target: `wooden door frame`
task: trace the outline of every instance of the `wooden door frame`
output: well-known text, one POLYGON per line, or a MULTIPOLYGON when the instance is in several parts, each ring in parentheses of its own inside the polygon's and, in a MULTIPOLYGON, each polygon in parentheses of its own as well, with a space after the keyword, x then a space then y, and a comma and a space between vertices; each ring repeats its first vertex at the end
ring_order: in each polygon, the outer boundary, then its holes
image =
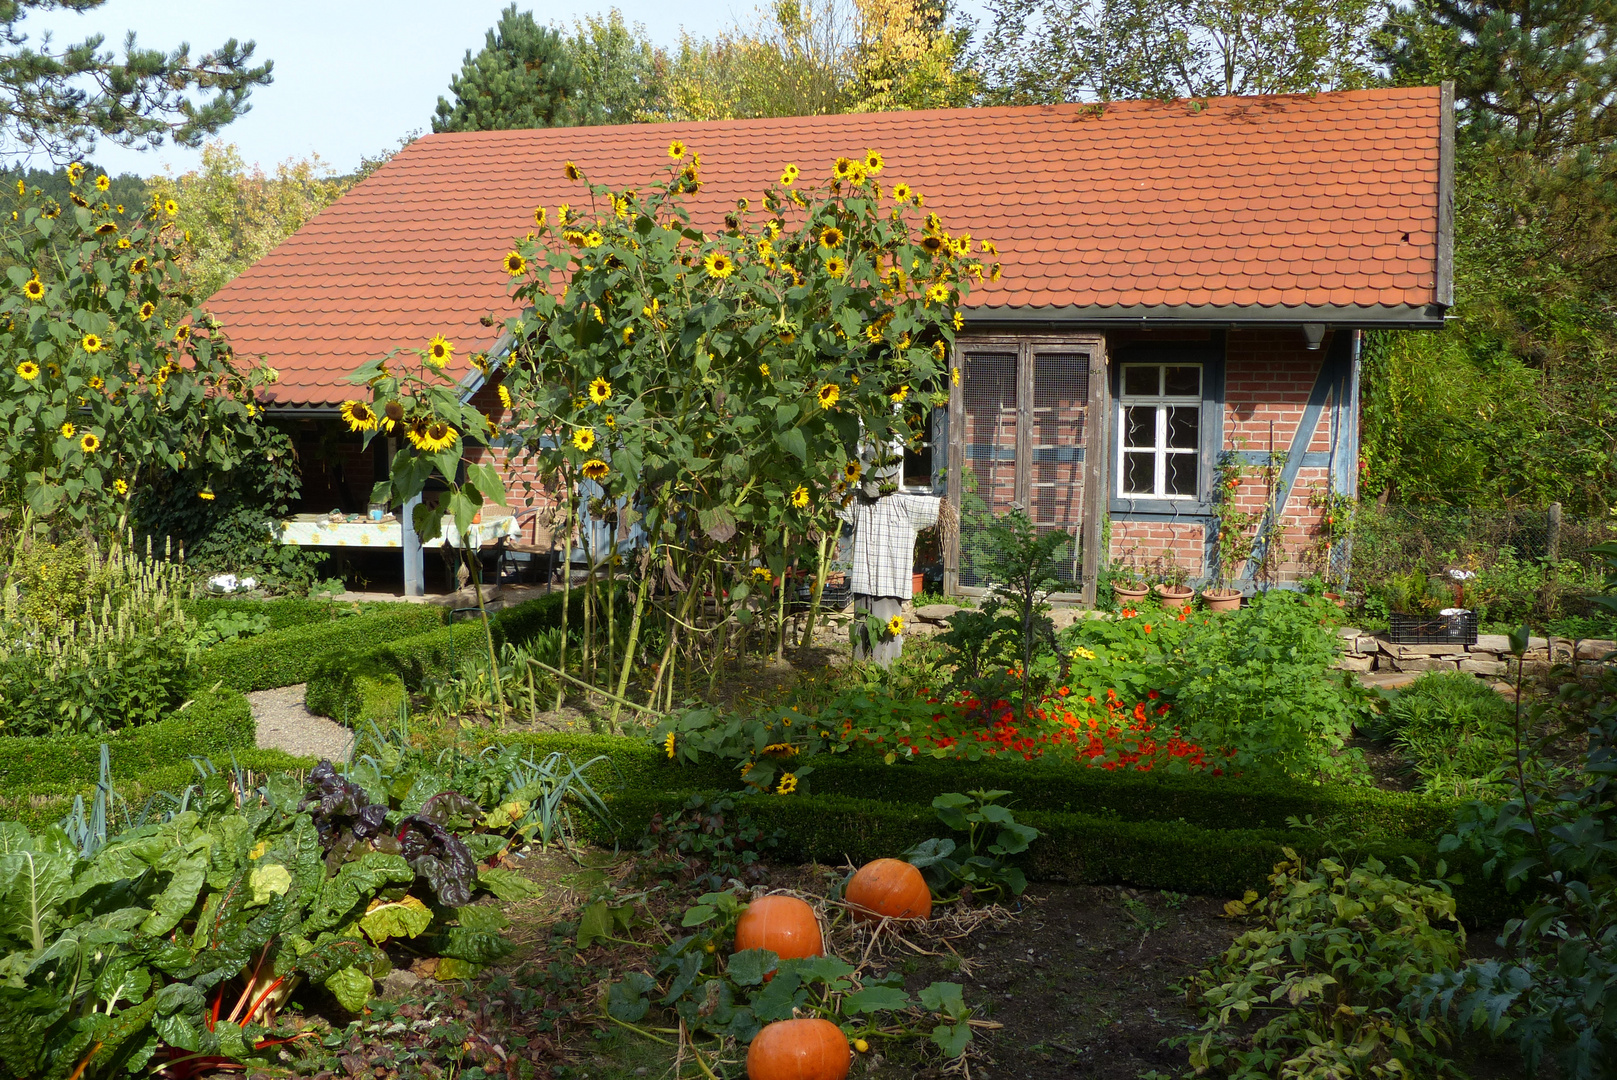
MULTIPOLYGON (((1025 507, 1031 491, 1032 462, 1034 351, 1058 348, 1087 353, 1089 360, 1085 423, 1084 496, 1079 532, 1082 555, 1080 592, 1052 593, 1050 599, 1094 606, 1102 535, 1102 510, 1109 492, 1105 467, 1110 426, 1106 340, 1099 332, 1026 334, 987 333, 957 338, 951 356, 946 491, 951 505, 958 511, 962 503, 966 429, 963 404, 964 352, 1015 349, 1016 423, 1014 502, 1025 507)), ((956 528, 944 549, 944 590, 947 595, 981 596, 986 589, 959 585, 959 532, 956 528)))

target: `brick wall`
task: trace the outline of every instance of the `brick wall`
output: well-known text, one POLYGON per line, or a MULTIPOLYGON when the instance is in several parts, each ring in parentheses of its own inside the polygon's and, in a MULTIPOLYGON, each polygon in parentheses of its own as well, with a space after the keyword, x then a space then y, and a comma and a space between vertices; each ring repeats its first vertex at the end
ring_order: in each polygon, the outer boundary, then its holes
MULTIPOLYGON (((1260 453, 1289 451, 1331 340, 1329 334, 1319 350, 1308 350, 1299 330, 1230 331, 1227 338, 1225 372, 1224 449, 1260 453)), ((1123 520, 1112 518, 1110 557, 1148 567, 1159 557, 1171 557, 1194 578, 1211 570, 1204 563, 1205 541, 1209 526, 1202 523, 1156 519, 1123 520)), ((1318 569, 1318 539, 1322 532, 1324 510, 1309 506, 1311 494, 1329 490, 1329 469, 1321 467, 1301 467, 1280 520, 1280 581, 1297 581, 1318 569)), ((1260 515, 1266 503, 1266 487, 1257 465, 1249 465, 1237 499, 1242 509, 1260 515)), ((1308 449, 1326 454, 1330 449, 1330 415, 1335 403, 1328 400, 1308 449)), ((1125 342, 1151 340, 1154 336, 1137 332, 1108 338, 1113 352, 1125 342)), ((1206 336, 1181 334, 1159 340, 1207 341, 1206 336)))

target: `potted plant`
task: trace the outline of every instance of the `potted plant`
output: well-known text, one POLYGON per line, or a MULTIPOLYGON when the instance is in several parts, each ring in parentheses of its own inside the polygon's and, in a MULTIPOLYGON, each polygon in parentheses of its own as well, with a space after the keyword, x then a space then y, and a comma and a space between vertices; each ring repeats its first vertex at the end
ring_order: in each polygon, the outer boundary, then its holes
POLYGON ((1136 567, 1126 564, 1112 565, 1110 572, 1111 585, 1114 597, 1121 604, 1136 603, 1144 599, 1149 594, 1149 588, 1142 574, 1136 567))
POLYGON ((1228 451, 1221 456, 1216 478, 1213 511, 1218 524, 1215 568, 1208 586, 1203 587, 1201 595, 1207 609, 1213 611, 1231 611, 1239 609, 1243 594, 1237 586, 1239 569, 1250 559, 1254 544, 1253 528, 1257 521, 1257 515, 1240 509, 1237 502, 1243 471, 1238 451, 1228 451))
POLYGON ((1174 561, 1164 556, 1158 556, 1155 562, 1153 574, 1155 591, 1160 599, 1167 605, 1177 607, 1189 601, 1193 593, 1186 583, 1188 579, 1188 572, 1174 561))

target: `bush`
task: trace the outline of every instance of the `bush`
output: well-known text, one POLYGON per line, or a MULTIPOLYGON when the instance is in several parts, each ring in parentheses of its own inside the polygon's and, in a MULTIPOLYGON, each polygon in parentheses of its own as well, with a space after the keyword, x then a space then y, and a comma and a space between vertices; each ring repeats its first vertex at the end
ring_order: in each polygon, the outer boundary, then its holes
POLYGON ((1411 762, 1422 780, 1425 792, 1456 796, 1480 794, 1493 786, 1499 772, 1512 760, 1512 707, 1494 690, 1467 673, 1428 672, 1395 696, 1378 727, 1411 762))
POLYGON ((1231 915, 1255 915, 1259 924, 1241 935, 1215 963, 1192 980, 1190 993, 1201 1000, 1205 1020, 1199 1033, 1189 1038, 1193 1068, 1243 1080, 1281 1076, 1459 1076, 1437 1047, 1450 1041, 1442 1020, 1410 1018, 1401 1008, 1402 1000, 1425 979, 1459 961, 1465 938, 1441 863, 1434 880, 1412 883, 1392 874, 1376 858, 1351 868, 1335 858, 1321 859, 1312 867, 1290 848, 1272 874, 1267 896, 1250 895, 1225 907, 1231 915))
POLYGON ((343 662, 343 657, 393 639, 415 636, 443 624, 445 609, 431 605, 389 604, 384 609, 323 623, 304 622, 279 630, 217 645, 198 654, 192 676, 195 685, 206 686, 218 682, 244 692, 307 683, 318 666, 343 662))
MULTIPOLYGON (((391 641, 349 656, 333 657, 315 664, 308 674, 305 701, 308 710, 351 725, 395 717, 407 691, 419 689, 428 675, 443 676, 454 671, 460 659, 486 653, 487 641, 481 621, 467 621, 391 641)), ((560 625, 565 593, 555 592, 491 614, 490 628, 497 647, 505 642, 522 643, 545 629, 560 625)), ((574 592, 571 619, 582 620, 582 592, 574 592)))
POLYGON ((157 722, 100 734, 0 739, 0 792, 51 793, 93 783, 98 771, 100 746, 110 746, 113 779, 132 778, 164 765, 185 765, 191 757, 210 757, 220 762, 229 761, 231 754, 255 748, 255 726, 247 703, 240 693, 230 689, 201 691, 177 711, 157 722))

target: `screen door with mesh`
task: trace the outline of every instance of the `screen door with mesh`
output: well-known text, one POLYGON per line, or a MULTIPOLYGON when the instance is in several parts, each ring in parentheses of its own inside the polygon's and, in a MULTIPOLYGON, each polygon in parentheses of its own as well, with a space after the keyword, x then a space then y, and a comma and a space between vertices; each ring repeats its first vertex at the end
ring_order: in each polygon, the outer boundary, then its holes
POLYGON ((993 584, 991 568, 996 552, 989 526, 994 518, 1017 508, 1027 512, 1039 532, 1059 531, 1069 537, 1055 571, 1073 595, 1084 590, 1083 545, 1089 520, 1098 529, 1098 519, 1086 502, 1086 493, 1101 486, 1089 476, 1094 463, 1089 460, 1090 417, 1104 415, 1101 404, 1090 399, 1093 392, 1104 392, 1104 380, 1094 371, 1101 358, 1099 342, 985 341, 959 344, 956 358, 961 382, 952 396, 950 496, 961 512, 955 585, 972 591, 993 584))

